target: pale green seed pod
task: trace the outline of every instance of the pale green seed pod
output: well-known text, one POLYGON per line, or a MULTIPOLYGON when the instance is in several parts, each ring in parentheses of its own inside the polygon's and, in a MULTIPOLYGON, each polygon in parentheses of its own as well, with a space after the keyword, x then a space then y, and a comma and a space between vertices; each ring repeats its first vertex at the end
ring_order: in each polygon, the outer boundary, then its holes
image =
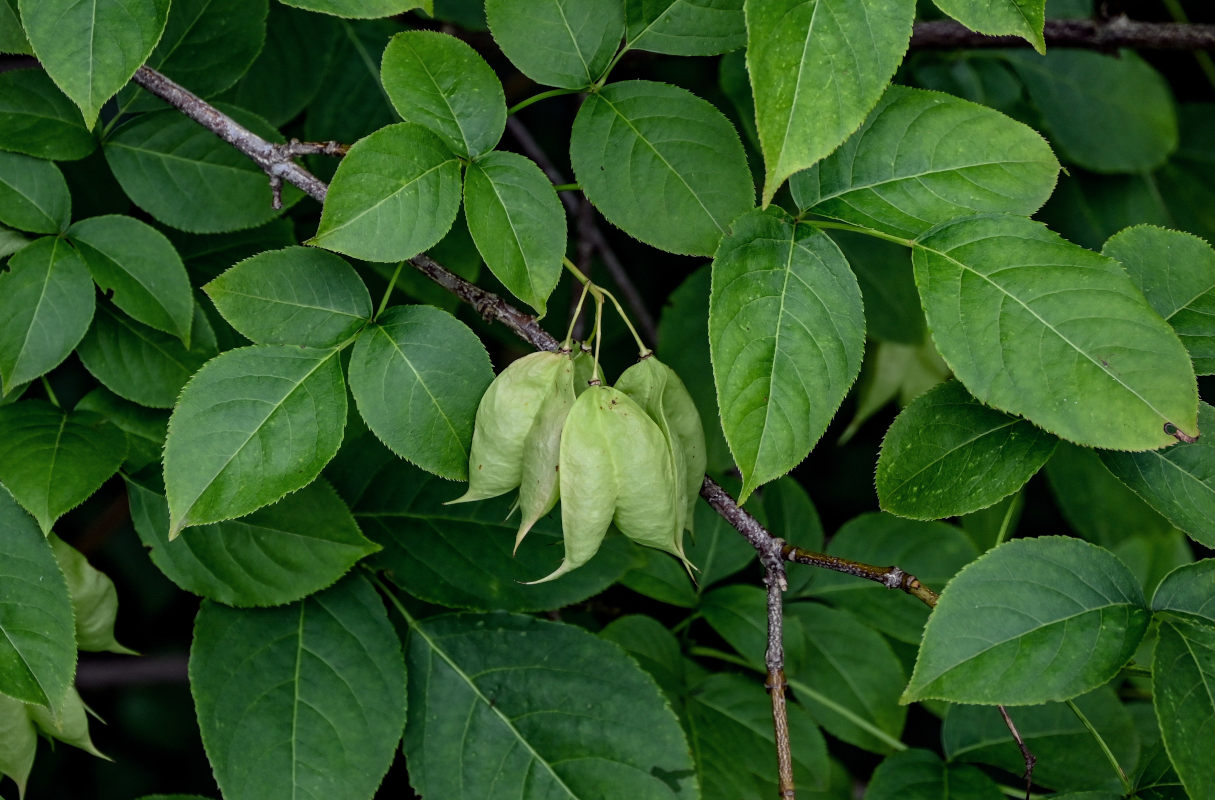
POLYGON ((577 398, 566 419, 560 446, 560 489, 565 558, 556 571, 541 580, 551 580, 586 563, 596 553, 612 521, 622 533, 637 542, 683 557, 674 468, 667 443, 660 429, 633 400, 616 388, 593 386, 577 398))
POLYGON ((524 448, 528 434, 561 373, 570 369, 571 360, 568 354, 557 352, 537 352, 526 355, 507 366, 494 380, 483 395, 477 410, 470 452, 468 489, 465 494, 449 503, 467 502, 495 497, 520 487, 524 448))
POLYGON ((559 496, 559 463, 562 432, 569 412, 575 401, 575 360, 568 359, 557 373, 549 393, 545 398, 524 442, 518 505, 521 512, 521 522, 515 541, 516 550, 532 526, 555 506, 559 496))
POLYGON ((651 354, 627 369, 616 383, 616 387, 637 402, 656 423, 662 432, 670 449, 677 479, 677 498, 681 511, 679 529, 692 531, 695 506, 704 477, 707 461, 704 431, 699 414, 691 397, 677 373, 651 354))

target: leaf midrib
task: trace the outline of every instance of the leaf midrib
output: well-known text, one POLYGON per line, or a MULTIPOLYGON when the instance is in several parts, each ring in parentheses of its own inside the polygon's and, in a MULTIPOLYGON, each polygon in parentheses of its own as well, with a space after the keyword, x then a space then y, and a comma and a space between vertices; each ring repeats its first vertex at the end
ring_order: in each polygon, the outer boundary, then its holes
POLYGON ((1022 420, 1016 419, 1011 419, 1006 422, 973 435, 963 441, 943 452, 910 475, 891 490, 896 493, 925 471, 941 462, 959 450, 1000 431, 1018 424, 1022 420))

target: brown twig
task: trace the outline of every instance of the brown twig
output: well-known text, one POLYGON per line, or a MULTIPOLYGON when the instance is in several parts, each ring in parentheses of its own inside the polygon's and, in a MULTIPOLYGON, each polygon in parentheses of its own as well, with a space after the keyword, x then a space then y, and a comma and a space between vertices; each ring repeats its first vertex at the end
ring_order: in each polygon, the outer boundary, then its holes
POLYGON ((134 685, 169 684, 186 683, 188 679, 188 657, 185 653, 177 655, 143 656, 138 658, 82 657, 77 667, 76 684, 78 688, 88 690, 113 688, 134 685))
POLYGON ((796 797, 786 701, 787 682, 784 671, 783 640, 783 599, 781 586, 787 583, 782 566, 781 575, 766 572, 765 579, 768 601, 768 640, 765 658, 767 677, 765 686, 770 694, 774 729, 774 739, 777 758, 779 798, 790 800, 796 797))
POLYGON ((1037 760, 1036 756, 1030 752, 1009 714, 1003 705, 996 706, 1021 753, 1025 764, 1025 771, 1023 776, 1026 782, 1026 791, 1025 800, 1030 800, 1033 786, 1032 778, 1033 770, 1037 760))
POLYGON ((806 550, 787 544, 782 547, 782 557, 787 560, 851 575, 880 583, 888 588, 900 590, 919 599, 931 608, 935 606, 939 595, 923 584, 913 575, 896 566, 875 566, 838 557, 806 550))
MULTIPOLYGON (((1046 46, 1107 50, 1120 48, 1206 50, 1215 49, 1215 25, 1143 22, 1131 20, 1122 15, 1106 20, 1073 19, 1047 20, 1044 29, 1046 46)), ((909 46, 924 49, 985 48, 1021 48, 1027 45, 1024 39, 1014 36, 989 36, 974 32, 954 20, 916 22, 909 46)))

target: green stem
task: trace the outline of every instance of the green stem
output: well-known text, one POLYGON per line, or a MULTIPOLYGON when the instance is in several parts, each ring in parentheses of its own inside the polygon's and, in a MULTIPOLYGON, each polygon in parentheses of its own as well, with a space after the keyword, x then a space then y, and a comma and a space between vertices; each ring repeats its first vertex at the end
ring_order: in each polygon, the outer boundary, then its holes
POLYGON ((374 319, 378 319, 384 311, 387 305, 391 295, 404 264, 404 261, 398 263, 394 272, 389 281, 378 307, 374 319))
POLYGON ((364 568, 370 580, 390 602, 402 616, 411 628, 416 622, 397 597, 375 572, 364 565, 364 568))
POLYGON ((740 656, 713 648, 700 646, 693 646, 688 649, 688 654, 692 656, 697 656, 714 659, 752 670, 756 668, 752 664, 740 656))
POLYGON ((1113 767, 1128 797, 1134 788, 1130 780, 1103 738, 1083 712, 1079 708, 1073 700, 1067 700, 1067 705, 1082 723, 1096 741, 1109 762, 1113 767))
POLYGON ((835 229, 858 233, 889 241, 909 248, 914 245, 914 240, 908 239, 861 226, 831 220, 811 219, 802 219, 798 221, 819 229, 835 229))
POLYGON ((580 184, 576 183, 555 184, 553 188, 556 192, 571 191, 577 191, 581 189, 580 184))
MULTIPOLYGON (((1012 787, 999 784, 997 787, 1001 793, 1009 797, 1016 798, 1016 800, 1024 800, 1027 796, 1024 788, 1022 787, 1012 787)), ((1040 794, 1031 794, 1027 797, 1032 800, 1040 800, 1047 796, 1040 794)))
POLYGON ((600 354, 602 338, 601 330, 601 326, 603 314, 603 297, 601 293, 596 293, 592 290, 596 303, 595 327, 594 325, 595 337, 592 380, 597 380, 600 373, 600 354))
POLYGON ((562 89, 558 88, 542 92, 525 99, 508 109, 508 116, 513 115, 519 111, 539 101, 553 97, 577 93, 579 89, 562 89))
MULTIPOLYGON (((1210 54, 1204 51, 1195 51, 1193 54, 1209 83, 1215 88, 1215 63, 1210 54)), ((1189 23, 1189 19, 1178 0, 1164 0, 1164 5, 1175 22, 1184 23, 1189 23)))
POLYGON ((48 397, 49 402, 56 408, 61 408, 60 404, 55 393, 52 388, 50 383, 46 376, 42 375, 40 379, 48 397))
POLYGON ((590 286, 589 282, 583 284, 583 288, 575 309, 572 315, 565 339, 562 346, 565 349, 572 349, 572 345, 573 331, 582 312, 584 302, 589 292, 590 286))
POLYGON ((1009 531, 1009 528, 1012 518, 1017 507, 1018 497, 1014 496, 1005 513, 995 542, 995 546, 1002 544, 1009 531))
MULTIPOLYGON (((575 277, 585 285, 596 298, 597 303, 602 304, 604 297, 610 300, 625 325, 634 339, 639 349, 639 358, 645 358, 653 352, 647 347, 619 302, 611 292, 595 284, 567 258, 563 258, 563 264, 575 277)), ((595 347, 598 354, 598 340, 595 347)), ((596 355, 596 366, 599 359, 596 355)), ((597 333, 598 331, 598 318, 597 320, 597 333)))

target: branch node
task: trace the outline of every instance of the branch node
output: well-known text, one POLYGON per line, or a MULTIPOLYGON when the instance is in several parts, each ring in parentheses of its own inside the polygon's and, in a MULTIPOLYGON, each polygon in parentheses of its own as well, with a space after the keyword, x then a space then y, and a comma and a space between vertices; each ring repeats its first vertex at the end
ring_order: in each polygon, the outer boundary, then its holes
POLYGON ((269 174, 269 182, 272 193, 272 208, 275 210, 281 210, 283 206, 282 201, 282 193, 283 183, 282 178, 277 175, 269 174))
POLYGON ((902 569, 897 566, 891 566, 883 578, 882 582, 887 588, 903 590, 904 586, 904 578, 906 574, 902 569))

